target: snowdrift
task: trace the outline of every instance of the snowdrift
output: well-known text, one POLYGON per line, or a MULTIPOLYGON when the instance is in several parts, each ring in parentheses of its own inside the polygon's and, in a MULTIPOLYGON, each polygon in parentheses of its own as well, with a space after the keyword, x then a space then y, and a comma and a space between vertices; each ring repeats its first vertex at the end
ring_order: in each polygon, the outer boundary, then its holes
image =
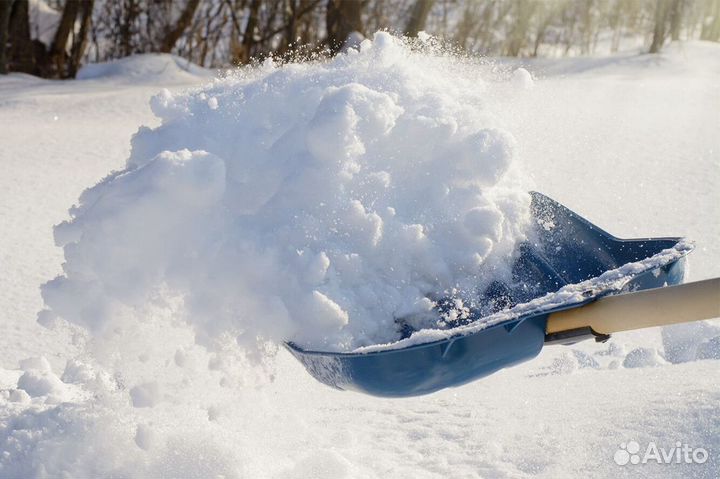
POLYGON ((83 66, 78 72, 76 78, 80 80, 91 80, 110 79, 126 83, 156 83, 167 84, 185 83, 196 78, 210 78, 214 76, 214 72, 196 65, 180 57, 170 54, 153 54, 134 55, 113 61, 97 63, 90 63, 83 66))

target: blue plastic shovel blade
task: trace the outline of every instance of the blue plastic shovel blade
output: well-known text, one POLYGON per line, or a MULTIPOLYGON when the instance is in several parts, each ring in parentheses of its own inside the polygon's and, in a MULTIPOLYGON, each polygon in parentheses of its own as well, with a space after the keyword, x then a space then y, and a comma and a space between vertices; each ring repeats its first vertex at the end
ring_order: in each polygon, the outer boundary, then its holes
MULTIPOLYGON (((306 350, 293 343, 286 343, 288 349, 318 381, 338 389, 357 391, 377 396, 394 397, 416 396, 463 384, 535 357, 544 345, 547 319, 552 312, 569 307, 560 306, 540 312, 516 317, 475 332, 428 343, 411 345, 403 348, 360 353, 344 353, 306 350)), ((630 262, 643 260, 677 244, 681 238, 618 239, 542 194, 533 192, 531 209, 535 222, 528 241, 519 246, 511 283, 491 284, 479 299, 481 304, 500 304, 502 308, 526 302, 558 290, 564 286, 588 280, 630 262)), ((653 269, 632 275, 626 287, 632 291, 681 283, 684 277, 685 259, 681 257, 653 269)), ((577 307, 604 295, 607 291, 595 291, 584 303, 571 305, 577 307)))

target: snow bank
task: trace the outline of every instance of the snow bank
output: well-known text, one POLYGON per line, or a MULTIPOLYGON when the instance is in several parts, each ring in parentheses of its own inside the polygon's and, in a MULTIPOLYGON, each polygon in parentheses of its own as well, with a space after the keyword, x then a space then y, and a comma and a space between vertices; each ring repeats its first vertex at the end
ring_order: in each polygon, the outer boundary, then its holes
MULTIPOLYGON (((199 340, 207 346, 229 335, 249 351, 262 351, 266 343, 291 340, 316 349, 346 350, 398 339, 394 317, 406 317, 420 327, 431 325, 435 316, 433 299, 452 289, 457 296, 471 296, 507 269, 509 256, 529 220, 529 197, 514 166, 514 141, 485 106, 494 84, 479 78, 477 66, 430 48, 418 52, 387 33, 382 33, 330 61, 279 66, 270 62, 181 96, 164 91, 151 100, 153 111, 163 122, 157 129, 141 128, 135 136, 127 167, 84 192, 69 221, 57 226, 54 237, 65 253, 64 274, 42 287, 47 309, 42 318, 55 315, 99 333, 110 330, 148 304, 171 303, 174 315, 193 323, 199 340)), ((83 78, 115 73, 107 65, 84 71, 83 78)), ((527 77, 518 88, 527 88, 527 77)))
POLYGON ((78 71, 77 79, 84 80, 110 79, 117 80, 127 83, 156 83, 169 84, 184 83, 197 77, 210 77, 214 75, 213 71, 198 66, 178 56, 170 54, 158 54, 153 53, 135 55, 112 61, 86 64, 78 71))

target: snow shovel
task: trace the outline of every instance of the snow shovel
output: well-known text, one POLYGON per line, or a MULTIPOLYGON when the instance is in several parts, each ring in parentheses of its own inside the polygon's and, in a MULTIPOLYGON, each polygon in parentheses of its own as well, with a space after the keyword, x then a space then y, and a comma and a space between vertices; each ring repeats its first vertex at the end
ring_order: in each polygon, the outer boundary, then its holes
POLYGON ((535 357, 545 344, 570 344, 589 338, 605 342, 611 333, 662 325, 720 317, 720 278, 681 285, 684 278, 686 257, 693 247, 679 238, 617 239, 546 196, 532 192, 531 210, 534 219, 528 241, 519 246, 512 272, 512 282, 492 282, 481 296, 479 304, 490 305, 461 326, 444 332, 442 340, 417 341, 411 331, 397 343, 360 352, 344 353, 306 350, 291 342, 285 346, 318 381, 335 388, 386 397, 403 397, 427 394, 449 387, 458 386, 535 357))

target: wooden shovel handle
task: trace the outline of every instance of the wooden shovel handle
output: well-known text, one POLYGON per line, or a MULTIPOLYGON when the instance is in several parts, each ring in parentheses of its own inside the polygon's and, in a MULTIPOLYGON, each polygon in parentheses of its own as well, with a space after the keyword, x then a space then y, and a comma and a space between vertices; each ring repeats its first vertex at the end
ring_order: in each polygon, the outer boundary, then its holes
POLYGON ((596 333, 605 334, 671 324, 709 319, 720 317, 720 277, 676 286, 664 287, 602 298, 583 307, 552 313, 548 319, 547 328, 548 334, 571 330, 590 326, 596 333))

